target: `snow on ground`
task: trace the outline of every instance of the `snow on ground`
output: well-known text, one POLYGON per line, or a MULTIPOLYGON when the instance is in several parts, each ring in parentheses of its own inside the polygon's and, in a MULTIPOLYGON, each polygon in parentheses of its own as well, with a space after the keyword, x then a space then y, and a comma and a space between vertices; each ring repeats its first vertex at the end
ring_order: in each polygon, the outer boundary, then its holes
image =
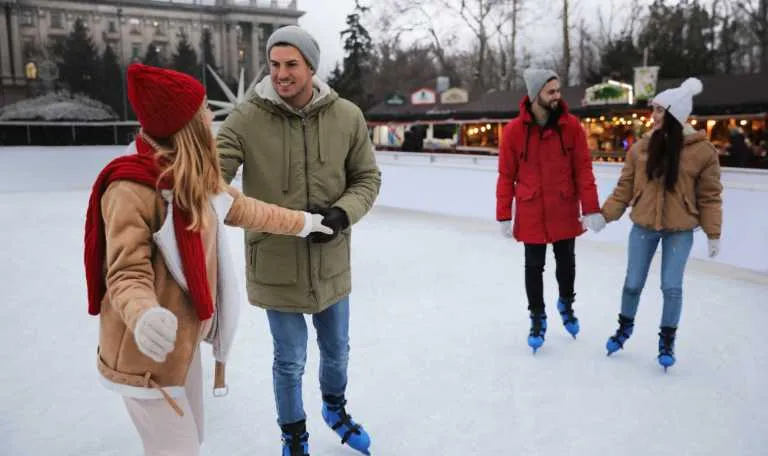
MULTIPOLYGON (((556 294, 553 259, 550 251, 546 279, 550 328, 545 346, 533 357, 525 342, 528 326, 523 283, 522 246, 501 238, 494 223, 377 207, 355 229, 353 239, 353 281, 349 412, 372 432, 374 456, 454 456, 494 454, 555 456, 572 455, 768 455, 768 391, 768 361, 762 337, 768 318, 763 298, 768 294, 768 277, 694 260, 689 264, 685 284, 685 304, 678 339, 678 364, 665 375, 655 360, 661 304, 658 263, 654 263, 642 301, 635 331, 625 350, 607 359, 604 341, 615 329, 626 258, 625 249, 580 239, 577 245, 577 311, 583 331, 575 341, 563 329, 553 305, 556 294)), ((31 150, 23 154, 0 150, 0 238, 4 239, 0 264, 2 344, 0 348, 0 456, 141 455, 141 445, 119 398, 96 383, 97 319, 87 315, 82 256, 83 221, 90 183, 99 167, 120 150, 93 148, 75 156, 71 151, 31 150)), ((271 342, 264 311, 246 305, 228 371, 230 394, 224 398, 206 397, 206 455, 278 455, 280 447, 271 386, 271 342)), ((317 348, 311 336, 304 388, 313 456, 353 456, 321 422, 317 387, 317 348)), ((209 346, 205 346, 205 382, 212 386, 212 363, 209 346)), ((230 245, 242 253, 242 233, 230 228, 230 245)), ((236 255, 242 280, 243 254, 236 255)))

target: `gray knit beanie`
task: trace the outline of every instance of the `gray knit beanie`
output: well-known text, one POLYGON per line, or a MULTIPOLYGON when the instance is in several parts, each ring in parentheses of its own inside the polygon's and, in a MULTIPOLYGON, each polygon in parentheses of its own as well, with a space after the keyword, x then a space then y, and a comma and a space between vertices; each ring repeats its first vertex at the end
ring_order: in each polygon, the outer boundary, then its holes
POLYGON ((559 79, 558 76, 554 71, 547 69, 528 68, 524 70, 523 75, 529 99, 533 101, 547 82, 553 79, 559 79))
POLYGON ((304 57, 313 71, 317 71, 320 55, 320 50, 317 42, 306 30, 294 25, 288 25, 280 28, 273 32, 266 44, 267 58, 271 50, 275 45, 283 43, 288 44, 298 49, 304 57))

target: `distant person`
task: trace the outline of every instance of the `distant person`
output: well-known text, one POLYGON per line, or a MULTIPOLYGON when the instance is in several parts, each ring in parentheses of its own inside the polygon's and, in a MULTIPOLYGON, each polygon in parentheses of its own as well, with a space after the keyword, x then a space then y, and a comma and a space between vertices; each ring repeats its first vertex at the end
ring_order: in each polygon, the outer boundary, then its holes
POLYGON ((200 341, 211 342, 216 360, 216 387, 225 387, 224 366, 234 335, 240 303, 232 260, 226 249, 225 225, 243 227, 268 233, 305 237, 315 232, 330 236, 334 231, 322 224, 323 216, 283 208, 249 198, 223 182, 211 126, 213 115, 206 105, 204 87, 192 77, 173 71, 133 63, 127 70, 127 94, 141 127, 131 154, 114 159, 100 173, 93 187, 86 216, 84 261, 90 314, 100 317, 97 365, 103 385, 123 396, 124 403, 142 441, 145 456, 198 456, 203 439, 203 407, 200 341))
POLYGON ((416 147, 416 143, 415 134, 411 128, 408 128, 404 133, 404 137, 403 142, 400 149, 404 152, 415 151, 416 147))
POLYGON ((729 132, 729 144, 727 148, 729 154, 729 158, 727 162, 728 166, 737 167, 746 167, 750 159, 754 154, 749 140, 744 133, 738 128, 731 128, 729 132))
POLYGON ((412 125, 405 133, 404 141, 402 146, 402 150, 408 152, 423 152, 424 132, 421 128, 412 125))
POLYGON ((574 311, 576 262, 575 253, 575 238, 589 229, 599 231, 606 225, 600 210, 591 157, 584 130, 576 117, 569 113, 567 105, 561 97, 561 85, 557 74, 550 70, 529 68, 523 72, 528 94, 520 103, 520 114, 503 128, 498 169, 496 218, 500 225, 502 235, 525 243, 525 284, 531 323, 527 344, 536 352, 543 344, 547 327, 543 282, 547 244, 552 244, 556 265, 555 273, 559 290, 557 308, 566 330, 575 338, 581 328, 574 311))
POLYGON ((634 321, 651 262, 660 241, 662 246, 661 267, 661 287, 663 294, 663 302, 657 360, 665 370, 675 363, 674 345, 682 308, 682 290, 684 270, 693 244, 693 230, 700 226, 707 235, 709 258, 719 254, 722 219, 720 169, 717 150, 706 138, 706 134, 695 130, 687 121, 692 109, 692 97, 702 91, 702 84, 697 78, 689 78, 679 87, 663 91, 653 98, 653 129, 632 147, 628 154, 617 185, 601 209, 607 221, 619 220, 628 206, 632 207, 630 215, 633 225, 629 235, 627 272, 623 288, 618 330, 608 340, 606 346, 609 355, 622 348, 633 333, 634 321))

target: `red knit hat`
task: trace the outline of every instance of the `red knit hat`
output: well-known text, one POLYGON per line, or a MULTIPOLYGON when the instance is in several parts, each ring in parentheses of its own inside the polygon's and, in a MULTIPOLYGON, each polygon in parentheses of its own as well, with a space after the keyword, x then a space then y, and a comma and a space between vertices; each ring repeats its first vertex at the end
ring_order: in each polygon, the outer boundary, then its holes
POLYGON ((178 131, 193 118, 202 105, 205 95, 205 90, 201 83, 189 75, 175 71, 136 63, 129 65, 127 71, 127 95, 133 109, 144 131, 154 138, 166 138, 178 131))

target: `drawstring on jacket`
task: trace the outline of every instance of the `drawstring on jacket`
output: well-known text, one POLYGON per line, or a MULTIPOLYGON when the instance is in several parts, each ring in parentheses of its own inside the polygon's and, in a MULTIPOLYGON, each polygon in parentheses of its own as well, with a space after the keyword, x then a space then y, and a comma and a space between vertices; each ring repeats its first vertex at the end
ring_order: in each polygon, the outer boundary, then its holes
MULTIPOLYGON (((522 157, 523 161, 527 161, 528 157, 528 151, 529 141, 531 130, 530 124, 528 122, 526 125, 526 129, 524 145, 522 157)), ((565 147, 561 129, 558 127, 553 127, 557 133, 559 140, 561 148, 561 153, 563 156, 567 156, 566 148, 565 147)))
POLYGON ((530 127, 530 123, 526 123, 526 129, 524 146, 523 151, 523 161, 527 161, 528 155, 528 146, 531 128, 530 127))
POLYGON ((283 193, 288 193, 290 186, 291 150, 289 139, 288 128, 291 128, 283 118, 280 122, 282 129, 283 157, 283 164, 282 189, 283 193))
POLYGON ((324 149, 324 145, 328 143, 326 136, 327 132, 321 127, 324 123, 325 110, 322 108, 318 114, 318 131, 319 143, 318 147, 319 153, 319 160, 321 164, 325 164, 326 160, 325 159, 324 149))
POLYGON ((556 132, 557 132, 561 148, 561 152, 563 156, 567 156, 566 150, 563 139, 561 130, 559 127, 555 127, 556 132))
POLYGON ((145 387, 150 388, 150 387, 159 390, 163 397, 172 408, 181 418, 185 415, 183 411, 175 400, 155 381, 151 377, 151 373, 147 371, 143 377, 145 387))

